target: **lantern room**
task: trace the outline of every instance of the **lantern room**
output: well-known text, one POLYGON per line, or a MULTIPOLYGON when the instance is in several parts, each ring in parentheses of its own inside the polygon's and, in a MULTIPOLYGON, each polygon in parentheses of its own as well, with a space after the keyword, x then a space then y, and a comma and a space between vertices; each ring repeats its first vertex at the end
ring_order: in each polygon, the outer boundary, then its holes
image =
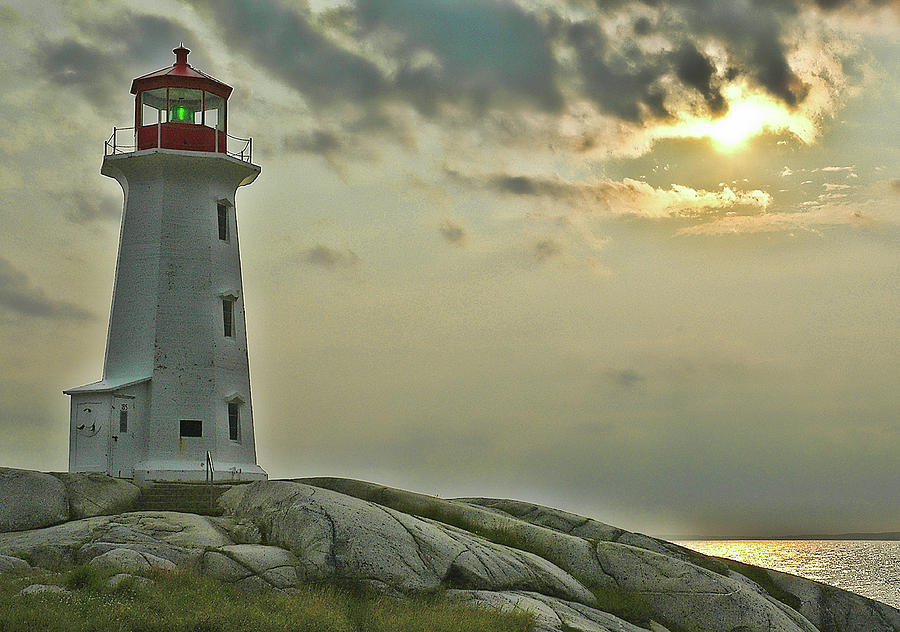
POLYGON ((231 87, 192 67, 187 61, 189 50, 183 44, 173 50, 177 59, 173 66, 133 79, 131 93, 135 95, 135 124, 137 149, 163 148, 183 150, 227 153, 227 100, 232 91, 231 87))

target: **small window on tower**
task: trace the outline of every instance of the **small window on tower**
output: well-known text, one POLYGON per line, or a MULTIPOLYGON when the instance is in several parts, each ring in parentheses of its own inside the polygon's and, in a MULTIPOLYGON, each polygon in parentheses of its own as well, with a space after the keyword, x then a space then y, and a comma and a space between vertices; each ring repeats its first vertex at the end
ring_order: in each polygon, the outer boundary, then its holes
POLYGON ((120 411, 119 416, 119 433, 127 433, 128 429, 128 413, 126 405, 123 405, 120 411))
POLYGON ((227 205, 223 203, 217 203, 218 229, 218 235, 220 240, 224 241, 228 241, 229 237, 228 224, 228 218, 227 205))
POLYGON ((227 337, 234 337, 234 299, 229 297, 224 297, 222 300, 223 314, 224 336, 227 337))
POLYGON ((180 420, 180 437, 202 437, 202 420, 180 420))
POLYGON ((239 441, 239 403, 235 402, 228 402, 228 409, 229 433, 229 439, 233 441, 239 441))

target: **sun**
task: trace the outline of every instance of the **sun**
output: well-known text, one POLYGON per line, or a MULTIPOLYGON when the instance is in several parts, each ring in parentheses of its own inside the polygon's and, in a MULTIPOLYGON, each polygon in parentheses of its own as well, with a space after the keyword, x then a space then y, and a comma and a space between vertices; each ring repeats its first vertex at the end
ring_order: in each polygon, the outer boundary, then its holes
POLYGON ((741 148, 749 139, 762 133, 772 118, 772 113, 768 107, 748 100, 731 105, 727 114, 710 122, 708 127, 707 134, 716 148, 725 151, 731 151, 741 148))
POLYGON ((729 105, 727 113, 718 118, 692 116, 662 130, 657 130, 658 137, 682 137, 708 139, 715 150, 724 153, 734 153, 746 149, 751 139, 766 133, 789 133, 806 143, 812 142, 816 135, 816 124, 804 111, 790 108, 767 94, 749 91, 743 86, 730 86, 722 91, 729 105))

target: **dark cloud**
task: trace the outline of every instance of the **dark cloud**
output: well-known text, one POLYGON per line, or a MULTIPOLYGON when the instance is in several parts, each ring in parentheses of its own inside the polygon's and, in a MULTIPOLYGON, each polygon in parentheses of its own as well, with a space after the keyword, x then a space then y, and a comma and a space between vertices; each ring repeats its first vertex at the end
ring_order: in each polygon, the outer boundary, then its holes
POLYGON ((397 51, 401 65, 396 84, 399 89, 424 103, 425 109, 432 109, 427 103, 436 99, 456 101, 461 98, 468 98, 479 104, 488 102, 496 95, 504 92, 528 99, 543 108, 556 109, 563 102, 555 83, 556 66, 546 30, 534 15, 525 11, 515 3, 505 0, 449 2, 423 2, 419 0, 357 0, 359 23, 368 34, 383 29, 402 36, 404 41, 397 51), (414 67, 413 57, 421 51, 429 51, 439 64, 414 67))
POLYGON ((607 377, 615 384, 623 388, 629 389, 646 380, 645 376, 631 369, 610 369, 607 373, 607 377))
POLYGON ((52 82, 62 86, 71 86, 79 90, 87 100, 95 105, 100 106, 108 104, 110 95, 122 89, 122 65, 117 56, 94 47, 85 45, 70 37, 59 42, 45 42, 39 48, 37 55, 38 68, 52 82))
POLYGON ((63 320, 81 320, 92 319, 96 316, 72 303, 51 298, 41 289, 33 285, 28 276, 17 268, 9 261, 0 256, 0 307, 21 315, 63 320))
MULTIPOLYGON (((416 0, 357 0, 352 35, 358 40, 368 38, 392 58, 397 68, 389 72, 330 39, 305 9, 299 12, 277 4, 240 0, 226 6, 206 1, 192 3, 215 19, 232 45, 250 54, 262 67, 315 102, 325 104, 351 99, 370 105, 382 99, 400 99, 414 105, 420 112, 433 116, 442 102, 466 103, 480 109, 497 98, 512 94, 507 103, 526 101, 546 109, 556 109, 563 103, 555 84, 555 64, 546 35, 538 19, 511 2, 457 3, 423 2, 416 0), (436 63, 421 62, 423 52, 432 55, 436 63)), ((341 24, 350 22, 349 9, 341 13, 341 24)))
POLYGON ((791 69, 787 59, 787 48, 782 39, 782 33, 786 24, 797 12, 797 6, 791 2, 777 2, 773 0, 736 0, 732 2, 719 2, 715 0, 673 0, 673 6, 677 7, 676 15, 670 18, 668 30, 675 33, 678 28, 687 27, 688 37, 695 40, 700 37, 714 38, 726 46, 733 69, 787 104, 792 106, 801 102, 809 90, 791 69))
POLYGON ((74 87, 80 91, 89 102, 99 106, 108 106, 112 95, 127 95, 131 79, 154 69, 171 65, 175 60, 170 50, 183 41, 188 42, 195 38, 191 30, 178 22, 164 17, 136 14, 129 11, 119 11, 110 22, 78 21, 79 25, 87 36, 84 41, 71 37, 58 41, 44 41, 34 50, 35 61, 46 77, 58 85, 74 87), (115 42, 112 47, 107 42, 115 42))
POLYGON ((341 250, 333 249, 321 244, 317 245, 307 250, 302 253, 302 259, 306 262, 310 264, 333 270, 333 269, 351 267, 358 265, 360 261, 359 257, 351 250, 341 250))
POLYGON ((308 98, 319 103, 328 103, 345 100, 369 100, 386 93, 389 86, 376 65, 361 56, 348 52, 326 37, 310 24, 308 12, 299 13, 280 4, 260 2, 253 0, 237 0, 226 5, 203 0, 190 3, 216 20, 221 29, 222 38, 234 49, 248 53, 256 63, 286 84, 300 91, 308 98))
POLYGON ((290 152, 309 152, 319 154, 329 154, 342 148, 344 142, 338 134, 331 132, 320 130, 313 130, 313 131, 294 134, 287 136, 283 141, 284 148, 290 152))
POLYGON ((110 220, 119 218, 122 210, 122 205, 120 201, 111 197, 101 196, 83 191, 76 191, 62 195, 61 199, 65 200, 66 217, 75 223, 83 223, 98 220, 110 220))
POLYGON ((637 121, 650 117, 662 118, 669 115, 663 104, 664 95, 661 89, 654 85, 666 70, 650 59, 611 59, 607 37, 595 21, 584 21, 571 24, 565 33, 576 52, 584 93, 604 109, 626 120, 637 121))
POLYGON ((540 261, 547 260, 558 256, 563 253, 563 246, 558 242, 550 238, 546 238, 541 240, 534 244, 532 251, 535 257, 540 261))
POLYGON ((819 8, 829 11, 833 10, 851 8, 864 11, 872 7, 877 8, 885 6, 896 6, 895 0, 813 0, 813 4, 819 8))
MULTIPOLYGON (((809 90, 787 61, 789 43, 784 36, 801 3, 815 3, 823 10, 877 6, 879 1, 765 0, 672 0, 668 3, 643 1, 651 9, 632 24, 636 38, 654 31, 670 41, 673 47, 649 53, 629 39, 611 41, 602 25, 612 12, 629 4, 623 0, 596 1, 599 13, 574 22, 555 11, 550 3, 540 11, 528 10, 511 0, 440 2, 433 0, 357 0, 339 10, 314 13, 305 5, 239 0, 224 5, 207 0, 184 0, 209 19, 222 42, 306 98, 313 105, 320 129, 286 136, 283 148, 327 155, 355 152, 362 137, 374 133, 407 141, 416 134, 405 128, 391 103, 407 103, 429 118, 442 117, 450 103, 478 117, 488 108, 554 111, 564 107, 564 95, 592 100, 605 113, 633 123, 663 120, 684 89, 699 92, 712 115, 724 113, 728 106, 720 90, 726 82, 743 78, 791 106, 801 103, 809 90), (717 67, 704 51, 711 40, 726 49, 725 68, 717 67), (557 62, 556 55, 567 48, 574 52, 574 70, 557 62), (325 124, 330 116, 339 117, 340 126, 325 124)), ((99 23, 77 22, 84 36, 45 43, 37 54, 38 65, 53 82, 78 88, 93 104, 102 105, 132 77, 148 70, 148 59, 161 66, 171 63, 170 49, 177 41, 198 39, 177 17, 137 14, 123 10, 99 23), (86 44, 90 41, 116 42, 113 47, 86 44)), ((203 49, 198 44, 197 61, 202 67, 203 49)))
POLYGON ((636 35, 646 35, 652 32, 654 27, 650 19, 645 16, 642 16, 635 21, 633 25, 633 30, 636 35))
POLYGON ((466 232, 464 228, 455 222, 448 219, 442 223, 439 229, 440 234, 449 242, 455 245, 460 246, 464 245, 466 238, 466 232))
POLYGON ((571 186, 561 181, 552 180, 545 178, 527 176, 502 174, 490 177, 487 181, 488 186, 500 192, 526 196, 536 196, 543 195, 555 197, 568 197, 571 193, 571 186))
POLYGON ((696 49, 693 43, 686 42, 675 54, 674 58, 676 73, 680 80, 687 85, 696 89, 703 95, 711 112, 715 114, 722 113, 727 107, 724 97, 715 86, 713 81, 716 70, 714 66, 708 58, 696 49))

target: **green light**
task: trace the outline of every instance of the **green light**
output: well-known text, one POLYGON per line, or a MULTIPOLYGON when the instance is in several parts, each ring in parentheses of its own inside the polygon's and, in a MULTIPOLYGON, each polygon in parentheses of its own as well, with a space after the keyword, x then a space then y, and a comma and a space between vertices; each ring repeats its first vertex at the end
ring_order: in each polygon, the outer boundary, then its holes
POLYGON ((172 120, 177 121, 184 121, 193 123, 194 119, 194 110, 191 109, 182 105, 172 108, 172 120))

